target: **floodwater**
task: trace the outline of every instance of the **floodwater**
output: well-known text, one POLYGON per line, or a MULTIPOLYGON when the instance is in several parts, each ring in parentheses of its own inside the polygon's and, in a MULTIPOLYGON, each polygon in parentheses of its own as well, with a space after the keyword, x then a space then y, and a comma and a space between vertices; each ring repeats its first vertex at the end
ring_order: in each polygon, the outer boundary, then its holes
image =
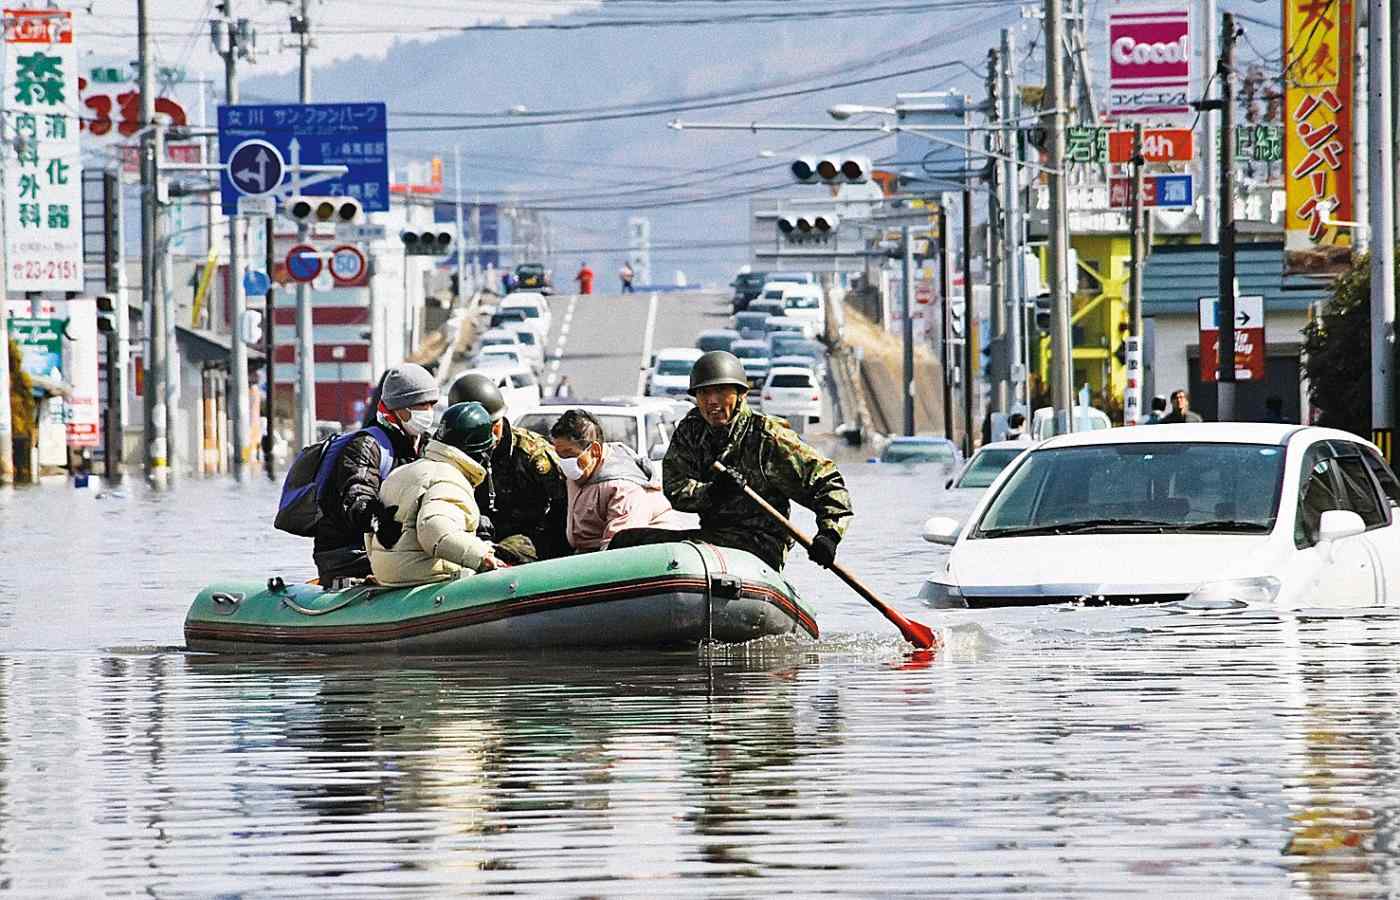
POLYGON ((801 560, 788 568, 824 626, 823 639, 661 654, 537 653, 513 657, 232 659, 183 652, 184 609, 203 582, 243 574, 309 577, 307 542, 271 531, 272 485, 190 480, 161 495, 133 483, 121 497, 48 486, 0 494, 0 891, 21 896, 390 896, 528 894, 579 896, 931 895, 1378 896, 1397 890, 1399 623, 1392 617, 1069 607, 946 617, 908 600, 941 552, 917 538, 919 522, 947 504, 938 471, 847 464, 859 515, 841 558, 911 616, 945 630, 948 648, 935 659, 909 655, 883 620, 830 575, 801 560))

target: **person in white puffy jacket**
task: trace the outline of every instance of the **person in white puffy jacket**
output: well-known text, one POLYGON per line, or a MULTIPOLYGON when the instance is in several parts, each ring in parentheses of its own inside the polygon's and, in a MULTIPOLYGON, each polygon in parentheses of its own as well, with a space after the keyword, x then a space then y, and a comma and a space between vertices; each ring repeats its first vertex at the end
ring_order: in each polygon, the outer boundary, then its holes
POLYGON ((425 448, 422 458, 392 471, 381 487, 379 500, 403 530, 392 546, 384 547, 376 535, 368 535, 366 543, 373 576, 381 585, 400 586, 445 580, 499 567, 492 545, 476 536, 480 515, 473 492, 486 476, 480 460, 489 454, 494 445, 491 416, 480 403, 472 402, 450 406, 425 448))

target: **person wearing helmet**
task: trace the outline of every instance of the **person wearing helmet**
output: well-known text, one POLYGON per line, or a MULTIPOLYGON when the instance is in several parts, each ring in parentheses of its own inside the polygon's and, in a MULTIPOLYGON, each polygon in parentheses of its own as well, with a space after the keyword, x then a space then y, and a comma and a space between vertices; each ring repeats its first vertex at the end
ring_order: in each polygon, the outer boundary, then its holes
POLYGON ((473 492, 485 477, 484 459, 490 454, 493 445, 491 416, 479 402, 450 405, 425 447, 423 457, 397 469, 384 481, 379 497, 400 527, 393 543, 385 544, 378 533, 366 537, 366 545, 374 577, 380 584, 398 586, 438 581, 493 569, 500 565, 490 543, 477 536, 479 512, 473 492))
POLYGON ((421 366, 407 363, 390 367, 381 378, 369 403, 360 431, 348 440, 330 466, 325 490, 320 499, 322 517, 314 532, 313 556, 321 584, 329 590, 372 572, 365 548, 364 534, 380 530, 390 544, 397 536, 393 515, 380 503, 381 475, 419 457, 423 438, 433 427, 433 407, 440 397, 436 379, 421 366))
POLYGON ((567 516, 566 482, 550 444, 534 431, 511 426, 505 401, 492 378, 478 373, 468 373, 457 379, 448 392, 450 402, 480 402, 492 418, 495 447, 485 462, 486 478, 476 489, 476 498, 483 517, 482 538, 495 541, 502 560, 517 564, 571 554, 566 536, 567 516))
POLYGON ((740 359, 725 351, 704 353, 691 367, 689 390, 697 405, 678 423, 663 463, 663 490, 675 510, 700 514, 700 529, 691 533, 642 528, 618 532, 610 548, 679 540, 694 539, 750 551, 779 571, 793 542, 785 530, 742 491, 747 484, 786 516, 793 501, 815 512, 818 530, 808 556, 820 565, 830 566, 853 511, 843 477, 833 462, 803 442, 782 420, 753 411, 744 400, 749 387, 740 359), (711 467, 716 460, 728 467, 730 475, 718 477, 711 467))

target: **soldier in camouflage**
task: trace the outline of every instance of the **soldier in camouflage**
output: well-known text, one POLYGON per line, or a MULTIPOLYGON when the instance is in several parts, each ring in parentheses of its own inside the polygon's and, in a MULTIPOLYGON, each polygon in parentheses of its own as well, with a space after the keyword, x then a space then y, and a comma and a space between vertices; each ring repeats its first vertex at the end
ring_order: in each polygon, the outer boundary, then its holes
POLYGON ((742 489, 746 483, 786 516, 792 500, 816 512, 818 531, 808 555, 820 565, 829 567, 852 514, 850 495, 835 464, 806 444, 781 420, 752 411, 743 399, 749 387, 739 359, 724 351, 705 353, 691 368, 690 391, 698 404, 677 426, 663 464, 663 490, 675 509, 700 514, 699 531, 681 531, 647 528, 625 530, 615 537, 610 548, 678 540, 699 540, 750 551, 780 571, 792 542, 785 529, 748 498, 742 489), (716 475, 711 467, 717 459, 732 474, 716 475))
POLYGON ((449 391, 450 403, 479 401, 492 416, 496 445, 488 460, 486 477, 474 492, 483 520, 477 536, 495 543, 500 559, 510 563, 521 563, 567 555, 572 552, 566 537, 567 506, 566 483, 549 441, 530 430, 511 426, 506 416, 506 402, 491 379, 472 372, 459 378, 449 391))

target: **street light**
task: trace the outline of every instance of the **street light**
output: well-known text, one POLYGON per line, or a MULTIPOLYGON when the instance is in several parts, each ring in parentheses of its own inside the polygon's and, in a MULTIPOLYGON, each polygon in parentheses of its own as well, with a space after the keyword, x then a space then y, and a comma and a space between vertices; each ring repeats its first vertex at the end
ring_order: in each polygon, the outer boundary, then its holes
POLYGON ((869 114, 898 115, 898 111, 894 108, 854 104, 838 104, 828 108, 827 112, 831 118, 840 121, 845 121, 856 115, 869 114))

